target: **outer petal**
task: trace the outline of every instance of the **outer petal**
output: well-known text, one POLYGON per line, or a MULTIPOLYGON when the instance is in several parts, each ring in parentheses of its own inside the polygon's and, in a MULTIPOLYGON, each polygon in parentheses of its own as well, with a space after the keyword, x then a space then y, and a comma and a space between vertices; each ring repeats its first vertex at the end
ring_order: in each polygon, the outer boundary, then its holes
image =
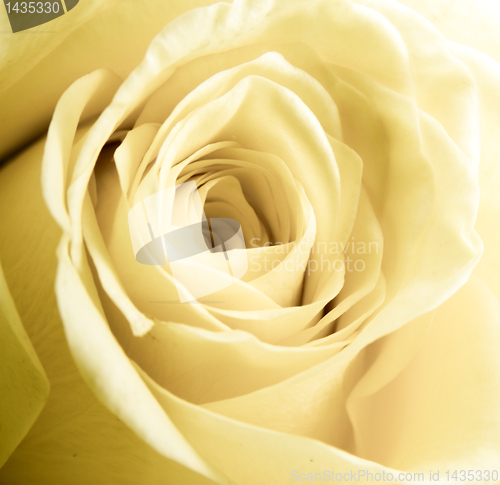
MULTIPOLYGON (((500 344, 500 303, 480 278, 472 276, 469 282, 437 310, 432 327, 420 351, 400 375, 376 394, 358 395, 353 405, 358 441, 358 453, 365 458, 389 466, 428 473, 429 469, 440 470, 442 479, 446 478, 445 471, 457 469, 498 470, 500 451, 500 358, 498 352, 500 344)), ((398 351, 393 345, 401 345, 401 340, 382 339, 376 345, 380 358, 398 351)), ((393 371, 390 366, 379 366, 369 375, 372 382, 393 371)), ((365 389, 370 388, 366 379, 359 385, 365 389)))
MULTIPOLYGON (((57 251, 59 261, 56 282, 56 292, 59 296, 58 303, 70 349, 84 378, 96 395, 113 412, 161 454, 210 477, 218 476, 197 454, 177 430, 144 385, 113 336, 106 322, 89 266, 81 245, 71 249, 78 255, 78 265, 70 256, 70 228, 65 223, 68 214, 64 212, 65 194, 53 189, 61 185, 66 186, 65 176, 70 178, 71 158, 64 147, 73 140, 77 120, 87 101, 102 91, 107 92, 109 88, 107 71, 97 71, 78 81, 67 91, 58 104, 49 133, 44 154, 43 189, 49 209, 63 227, 64 233, 57 251), (74 119, 68 126, 61 121, 61 114, 73 112, 74 119), (53 140, 60 140, 59 145, 53 140)), ((140 320, 137 324, 147 325, 147 319, 130 304, 128 310, 135 313, 140 320)), ((86 206, 92 205, 88 191, 85 200, 86 206)))
MULTIPOLYGON (((177 398, 167 391, 154 383, 144 372, 143 377, 165 410, 175 421, 177 425, 202 454, 215 464, 237 485, 252 485, 287 484, 300 478, 293 479, 298 473, 311 474, 313 478, 316 473, 322 474, 325 469, 330 473, 342 473, 346 481, 358 481, 358 477, 363 472, 392 474, 395 483, 401 483, 398 479, 399 472, 355 456, 316 440, 246 424, 214 413, 200 406, 195 406, 177 398)), ((314 481, 302 474, 302 481, 314 481)))
POLYGON ((46 401, 49 390, 49 383, 40 362, 24 329, 7 286, 1 266, 0 267, 0 395, 0 459, 0 467, 6 460, 26 434, 38 416, 46 401))
POLYGON ((448 40, 462 43, 486 53, 500 62, 500 38, 498 34, 500 26, 500 4, 494 0, 397 0, 407 5, 432 22, 448 40))
MULTIPOLYGON (((213 482, 160 455, 128 428, 99 402, 83 380, 70 354, 57 307, 54 289, 56 265, 55 249, 61 232, 44 206, 40 184, 40 168, 44 144, 42 140, 29 148, 0 171, 0 232, 11 236, 0 240, 0 256, 4 264, 6 277, 23 323, 50 381, 51 391, 45 408, 25 438, 0 470, 0 482, 16 485, 32 484, 119 485, 155 485, 159 483, 206 485, 213 482)), ((26 413, 25 420, 33 420, 39 412, 41 397, 46 397, 48 386, 28 347, 18 342, 18 352, 24 351, 25 360, 31 359, 32 363, 19 368, 17 372, 28 371, 31 364, 33 376, 32 385, 23 389, 31 389, 32 407, 21 408, 22 401, 15 401, 18 407, 15 411, 26 413), (36 389, 44 390, 37 398, 36 389)), ((9 425, 16 424, 12 409, 0 407, 0 443, 6 443, 12 449, 27 431, 28 421, 17 433, 16 442, 4 439, 4 429, 3 417, 7 418, 9 425)), ((0 289, 1 300, 0 311, 10 318, 10 329, 17 325, 12 305, 8 303, 7 293, 0 289)), ((4 362, 4 345, 14 341, 8 334, 9 328, 0 320, 0 356, 4 362)), ((5 398, 4 382, 4 374, 0 374, 1 403, 8 402, 5 398)), ((13 330, 10 335, 16 335, 20 330, 13 330)))
POLYGON ((495 295, 500 299, 500 152, 500 139, 498 135, 500 128, 500 65, 488 56, 458 44, 450 44, 452 52, 467 65, 474 76, 479 90, 479 103, 481 118, 481 159, 479 169, 480 198, 478 215, 475 227, 484 242, 484 254, 475 270, 489 286, 495 295))
POLYGON ((417 470, 441 469, 441 479, 446 469, 469 468, 485 470, 498 468, 500 452, 500 423, 497 410, 500 404, 500 363, 497 350, 500 343, 500 282, 499 278, 500 216, 500 143, 498 136, 500 121, 500 65, 486 55, 459 44, 449 43, 450 51, 470 69, 478 88, 480 117, 481 153, 479 168, 480 202, 475 228, 484 242, 484 253, 467 284, 435 311, 434 321, 421 349, 405 370, 394 379, 394 361, 405 360, 400 350, 405 337, 402 329, 374 344, 367 352, 368 358, 376 356, 376 362, 355 388, 350 399, 350 413, 357 439, 357 454, 384 464, 417 470))
POLYGON ((179 0, 138 2, 133 0, 84 0, 68 13, 54 20, 23 33, 5 35, 10 29, 4 8, 0 9, 0 28, 3 32, 0 36, 0 104, 2 108, 0 116, 0 158, 45 132, 56 102, 71 83, 82 76, 97 69, 106 67, 125 77, 141 60, 148 45, 156 34, 170 21, 182 13, 192 8, 213 3, 213 0, 179 0))

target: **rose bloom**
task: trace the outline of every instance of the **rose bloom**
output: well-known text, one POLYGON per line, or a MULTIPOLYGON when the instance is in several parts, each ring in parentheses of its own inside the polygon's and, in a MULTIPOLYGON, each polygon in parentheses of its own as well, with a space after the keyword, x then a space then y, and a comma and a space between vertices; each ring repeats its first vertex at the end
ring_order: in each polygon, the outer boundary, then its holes
MULTIPOLYGON (((242 0, 214 4, 205 0, 85 1, 59 19, 24 32, 3 36, 0 66, 1 150, 5 161, 0 172, 0 445, 1 484, 277 484, 306 481, 409 482, 442 480, 495 483, 500 469, 500 73, 499 10, 493 3, 369 0, 242 0), (227 249, 228 260, 249 270, 215 293, 182 303, 170 264, 147 265, 137 262, 129 227, 128 211, 152 195, 185 182, 195 182, 207 218, 230 218, 239 222, 247 249, 227 249)), ((194 263, 191 276, 210 282, 219 279, 221 271, 194 263)), ((167 201, 161 209, 174 215, 189 209, 167 201)), ((1 30, 10 30, 4 15, 1 30)))

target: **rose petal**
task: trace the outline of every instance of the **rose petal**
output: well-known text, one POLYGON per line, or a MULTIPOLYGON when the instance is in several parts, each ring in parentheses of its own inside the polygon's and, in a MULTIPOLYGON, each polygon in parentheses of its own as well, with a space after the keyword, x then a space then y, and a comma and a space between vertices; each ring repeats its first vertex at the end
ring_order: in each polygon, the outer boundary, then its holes
POLYGON ((397 377, 373 395, 368 388, 377 380, 386 379, 385 373, 393 373, 390 355, 401 354, 401 340, 394 334, 395 338, 383 339, 377 345, 377 352, 386 365, 377 366, 359 385, 352 397, 351 413, 356 432, 358 453, 365 458, 390 466, 395 466, 414 471, 440 470, 442 478, 447 470, 462 469, 493 470, 497 464, 500 451, 500 420, 497 410, 500 405, 500 393, 498 384, 500 377, 500 364, 497 349, 500 344, 500 303, 480 278, 472 276, 468 283, 438 309, 431 329, 417 355, 397 377))
POLYGON ((487 56, 458 44, 451 44, 450 48, 469 68, 473 74, 479 90, 479 101, 481 125, 481 159, 479 167, 479 179, 480 195, 479 208, 475 227, 484 242, 484 253, 475 270, 488 285, 496 296, 500 298, 500 262, 499 258, 500 228, 498 221, 500 221, 500 197, 498 187, 500 186, 499 161, 500 145, 498 135, 498 128, 500 121, 500 93, 498 87, 500 80, 500 65, 487 56))
MULTIPOLYGON (((97 69, 107 67, 125 78, 141 60, 147 47, 156 34, 171 20, 181 13, 191 8, 212 3, 212 0, 170 0, 167 4, 160 0, 140 6, 133 0, 105 1, 91 1, 50 22, 34 28, 27 33, 21 32, 14 35, 1 35, 0 90, 0 104, 9 116, 2 117, 0 127, 3 136, 0 141, 0 158, 16 150, 46 130, 58 100, 73 81, 97 69), (127 52, 127 56, 117 55, 117 52, 127 52), (61 59, 65 61, 61 70, 61 59), (133 29, 134 35, 129 34, 133 29)), ((10 31, 7 16, 3 14, 1 28, 4 33, 10 31)))
POLYGON ((398 30, 407 48, 415 87, 415 97, 418 107, 436 119, 469 159, 471 164, 476 168, 479 162, 479 123, 477 107, 477 93, 473 77, 465 66, 449 53, 445 39, 438 30, 414 11, 392 0, 359 0, 364 4, 375 10, 380 11, 398 30))
POLYGON ((487 54, 500 63, 500 42, 497 34, 499 26, 500 8, 499 3, 489 0, 463 0, 456 2, 449 0, 397 0, 429 19, 448 40, 457 42, 478 50, 487 54))
POLYGON ((394 479, 398 474, 397 470, 387 468, 362 459, 318 441, 285 433, 276 432, 266 428, 251 426, 238 421, 221 416, 199 406, 192 405, 174 396, 160 387, 138 368, 143 378, 165 410, 201 452, 212 462, 217 463, 227 476, 235 482, 243 485, 277 483, 286 483, 292 479, 292 471, 299 473, 322 473, 326 469, 335 473, 340 473, 351 480, 351 476, 357 477, 358 471, 369 471, 373 473, 392 473, 394 479))
MULTIPOLYGON (((179 483, 207 484, 212 482, 161 455, 148 445, 103 406, 83 380, 69 351, 58 311, 54 290, 54 280, 57 263, 55 250, 62 233, 44 205, 40 183, 41 162, 44 145, 44 139, 25 150, 0 171, 0 225, 3 233, 11 237, 0 239, 0 253, 12 294, 24 326, 50 382, 50 392, 44 408, 27 435, 0 470, 0 482, 5 483, 65 483, 69 480, 78 485, 103 482, 156 484, 161 480, 179 483)), ((22 406, 18 403, 12 410, 21 410, 22 406)), ((33 407, 38 402, 31 396, 33 407)))
POLYGON ((0 466, 2 466, 27 433, 37 418, 46 402, 49 391, 49 382, 39 360, 20 319, 11 296, 1 266, 0 268, 0 354, 2 358, 0 362, 0 394, 2 398, 0 402, 0 427, 2 431, 2 438, 0 442, 0 466))

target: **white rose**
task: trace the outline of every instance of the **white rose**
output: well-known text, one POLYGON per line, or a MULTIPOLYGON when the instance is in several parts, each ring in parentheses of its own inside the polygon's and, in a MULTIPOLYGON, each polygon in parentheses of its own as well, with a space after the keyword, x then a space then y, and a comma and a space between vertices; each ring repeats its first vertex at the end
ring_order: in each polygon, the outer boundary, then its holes
MULTIPOLYGON (((453 471, 474 470, 467 480, 496 481, 500 472, 500 358, 500 320, 498 267, 500 68, 495 60, 469 47, 445 39, 431 23, 411 9, 393 1, 243 0, 182 11, 196 5, 120 3, 82 5, 52 23, 66 40, 58 48, 53 37, 41 40, 38 54, 33 54, 33 40, 16 40, 7 55, 0 80, 6 111, 3 151, 7 153, 39 133, 59 96, 47 135, 11 159, 0 173, 2 288, 0 415, 2 478, 6 483, 201 483, 274 484, 313 480, 406 481, 452 479, 453 471), (171 268, 137 263, 126 217, 134 205, 166 188, 194 180, 208 218, 233 218, 240 223, 248 249, 228 251, 231 264, 249 263, 247 274, 216 293, 182 304, 171 268), (167 24, 145 51, 145 45, 162 24, 167 24)), ((499 52, 486 33, 475 45, 494 55, 499 52)), ((206 281, 216 281, 221 272, 208 270, 206 281)))

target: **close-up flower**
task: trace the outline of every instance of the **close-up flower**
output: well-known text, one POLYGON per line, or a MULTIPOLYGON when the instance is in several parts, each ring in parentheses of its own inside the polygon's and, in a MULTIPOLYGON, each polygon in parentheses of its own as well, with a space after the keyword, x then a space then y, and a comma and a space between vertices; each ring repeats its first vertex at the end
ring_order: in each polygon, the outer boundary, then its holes
POLYGON ((462 0, 237 0, 216 3, 210 0, 56 0, 49 2, 4 2, 0 23, 0 484, 18 485, 283 484, 293 482, 500 483, 500 8, 495 2, 462 0))

